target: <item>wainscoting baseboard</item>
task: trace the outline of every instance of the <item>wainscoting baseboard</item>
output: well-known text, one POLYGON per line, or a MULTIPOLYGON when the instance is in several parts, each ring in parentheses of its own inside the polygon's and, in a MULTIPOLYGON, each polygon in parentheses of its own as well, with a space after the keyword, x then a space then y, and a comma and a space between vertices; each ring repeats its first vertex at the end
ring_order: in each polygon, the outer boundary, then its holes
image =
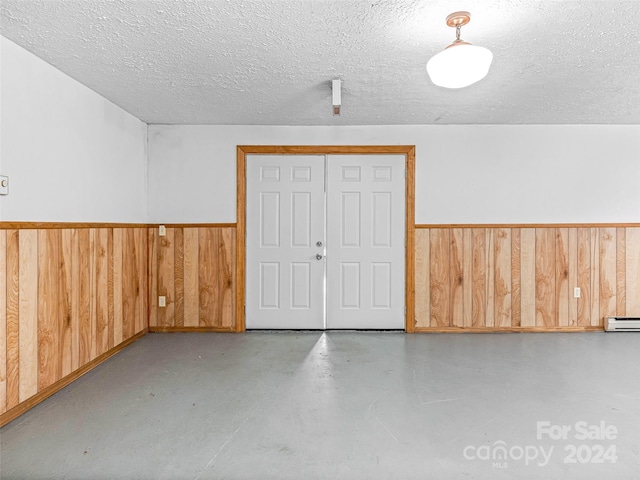
POLYGON ((49 397, 62 389, 108 359, 120 351, 141 338, 147 333, 146 329, 119 344, 73 372, 57 381, 11 409, 0 415, 0 427, 4 426, 49 397))

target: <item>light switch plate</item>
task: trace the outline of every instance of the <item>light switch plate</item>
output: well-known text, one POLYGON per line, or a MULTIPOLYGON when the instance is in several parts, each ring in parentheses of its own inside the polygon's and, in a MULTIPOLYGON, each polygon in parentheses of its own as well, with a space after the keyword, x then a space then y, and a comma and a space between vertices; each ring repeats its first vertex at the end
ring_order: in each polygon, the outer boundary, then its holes
POLYGON ((164 225, 160 225, 159 228, 159 236, 166 236, 166 227, 164 225))
POLYGON ((164 296, 159 296, 158 299, 158 306, 161 307, 166 307, 166 297, 164 296))
POLYGON ((0 176, 0 195, 8 195, 9 179, 7 176, 0 176))
POLYGON ((575 287, 574 290, 574 298, 580 298, 581 296, 581 289, 579 287, 575 287))

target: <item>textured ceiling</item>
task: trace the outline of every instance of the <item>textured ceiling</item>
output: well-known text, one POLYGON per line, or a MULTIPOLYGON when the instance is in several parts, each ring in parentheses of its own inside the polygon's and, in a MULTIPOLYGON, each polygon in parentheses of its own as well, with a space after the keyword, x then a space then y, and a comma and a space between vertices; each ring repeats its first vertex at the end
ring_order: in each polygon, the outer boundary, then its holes
POLYGON ((146 122, 168 124, 357 125, 394 124, 640 124, 640 1, 436 0, 1 0, 1 34, 42 58, 146 122), (444 18, 454 10, 470 10, 473 21, 462 29, 462 39, 491 49, 495 58, 487 78, 463 90, 448 90, 432 85, 424 68, 428 59, 454 40, 455 31, 445 25, 444 18), (343 79, 342 116, 332 117, 330 79, 343 79))

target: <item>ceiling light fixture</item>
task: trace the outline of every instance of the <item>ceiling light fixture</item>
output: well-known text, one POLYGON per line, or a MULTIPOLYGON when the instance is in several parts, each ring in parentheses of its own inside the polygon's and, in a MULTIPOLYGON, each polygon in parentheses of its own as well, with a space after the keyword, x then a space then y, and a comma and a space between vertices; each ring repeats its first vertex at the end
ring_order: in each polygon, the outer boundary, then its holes
POLYGON ((472 45, 460 39, 461 27, 470 22, 470 12, 462 11, 450 14, 445 18, 448 26, 456 28, 456 40, 443 51, 432 57, 428 62, 426 68, 430 78, 435 85, 453 89, 466 87, 480 80, 486 76, 490 67, 493 57, 492 53, 486 48, 472 45))

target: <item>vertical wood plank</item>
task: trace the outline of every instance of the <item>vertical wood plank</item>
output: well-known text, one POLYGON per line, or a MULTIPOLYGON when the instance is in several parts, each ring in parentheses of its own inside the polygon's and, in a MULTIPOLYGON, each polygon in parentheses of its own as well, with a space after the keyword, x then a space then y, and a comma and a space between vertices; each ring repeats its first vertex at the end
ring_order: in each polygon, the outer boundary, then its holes
POLYGON ((106 284, 107 291, 107 350, 114 348, 115 308, 114 263, 114 245, 113 228, 107 228, 107 286, 106 284))
POLYGON ((449 254, 450 258, 449 265, 450 270, 449 274, 450 286, 449 290, 450 294, 450 309, 451 326, 462 327, 464 322, 463 287, 464 283, 463 268, 464 259, 463 240, 463 230, 460 228, 455 228, 450 230, 450 250, 449 254))
POLYGON ((640 316, 640 228, 627 228, 625 233, 626 237, 626 264, 625 268, 627 277, 626 284, 626 315, 631 316, 640 316))
POLYGON ((557 325, 565 327, 569 325, 569 284, 568 280, 569 274, 569 255, 568 251, 569 235, 568 228, 556 228, 556 237, 555 282, 556 290, 555 294, 556 302, 557 325))
POLYGON ((581 291, 581 296, 577 299, 578 321, 578 326, 589 326, 591 323, 591 233, 589 228, 578 228, 577 233, 577 251, 578 273, 578 286, 581 291))
POLYGON ((33 229, 25 229, 19 231, 19 401, 22 402, 37 393, 38 383, 38 231, 33 229))
POLYGON ((472 316, 473 294, 472 284, 473 280, 473 244, 472 229, 468 228, 465 228, 463 234, 463 306, 463 327, 472 327, 472 316))
POLYGON ((521 258, 521 266, 520 270, 521 274, 521 326, 526 327, 532 327, 536 326, 536 229, 532 228, 522 228, 520 234, 521 250, 520 254, 521 258))
POLYGON ((512 322, 511 314, 512 296, 512 272, 511 268, 512 262, 512 247, 511 230, 508 228, 498 228, 494 230, 494 258, 495 272, 494 276, 495 314, 495 326, 502 327, 511 326, 512 322))
POLYGON ((495 326, 495 229, 489 227, 486 231, 485 255, 486 259, 486 303, 485 322, 486 326, 491 327, 495 326))
POLYGON ((216 229, 212 228, 203 227, 199 229, 199 308, 200 326, 215 326, 220 322, 216 317, 216 306, 219 301, 219 291, 217 283, 218 278, 217 271, 217 265, 218 233, 216 229))
POLYGON ((536 326, 540 327, 551 328, 557 325, 555 274, 556 248, 555 228, 536 228, 536 262, 535 266, 536 270, 535 278, 536 286, 536 326))
POLYGON ((569 298, 569 317, 568 322, 569 326, 578 326, 578 299, 573 297, 573 289, 579 285, 578 278, 578 232, 577 228, 568 228, 568 276, 569 298))
POLYGON ((599 306, 600 300, 600 265, 599 242, 599 228, 591 228, 591 254, 590 252, 591 260, 591 326, 603 325, 603 322, 600 316, 600 310, 599 306))
POLYGON ((108 341, 109 337, 108 326, 108 229, 104 228, 100 228, 95 230, 94 245, 94 257, 95 275, 93 296, 95 313, 95 336, 94 340, 95 348, 92 359, 100 355, 108 350, 108 341))
POLYGON ((38 237, 38 289, 37 294, 38 304, 37 341, 38 363, 38 391, 43 389, 60 379, 61 370, 59 361, 60 357, 59 347, 60 343, 59 300, 58 273, 60 246, 60 229, 43 229, 37 231, 38 237))
POLYGON ((599 302, 599 317, 603 322, 605 317, 616 316, 617 295, 616 291, 617 283, 616 267, 617 259, 617 251, 616 228, 599 228, 599 260, 600 266, 599 275, 600 279, 599 286, 600 295, 599 302))
POLYGON ((486 258, 485 253, 486 233, 484 228, 473 228, 472 231, 472 327, 484 327, 486 314, 486 258))
POLYGON ((20 291, 19 230, 7 230, 6 250, 7 306, 6 349, 6 371, 7 379, 6 383, 7 397, 7 410, 12 408, 19 403, 19 356, 20 352, 19 345, 19 321, 20 301, 19 297, 20 291))
POLYGON ((60 245, 58 279, 59 297, 59 311, 58 313, 60 325, 61 377, 64 377, 73 371, 74 345, 74 323, 71 308, 71 297, 73 288, 72 277, 72 238, 73 234, 72 229, 65 228, 60 231, 60 245))
POLYGON ((626 228, 617 228, 616 235, 616 312, 615 316, 626 316, 626 228))
POLYGON ((235 229, 231 228, 220 228, 219 233, 220 242, 219 249, 219 273, 220 277, 218 282, 220 290, 220 312, 219 316, 222 327, 231 327, 235 326, 235 285, 234 281, 235 267, 235 229))
POLYGON ((72 283, 77 286, 72 293, 72 309, 74 317, 77 316, 79 327, 78 362, 78 367, 83 366, 91 360, 92 338, 92 324, 94 317, 92 314, 92 302, 91 298, 93 269, 92 266, 92 243, 91 239, 92 235, 90 229, 78 229, 76 232, 76 242, 73 253, 74 257, 72 261, 74 265, 73 269, 74 275, 72 283))
POLYGON ((7 243, 6 230, 0 230, 0 414, 7 410, 7 377, 6 373, 7 367, 7 278, 7 262, 6 258, 7 248, 7 243))
POLYGON ((415 319, 416 327, 430 327, 430 311, 429 307, 430 303, 429 293, 430 289, 429 278, 430 267, 429 266, 429 229, 417 229, 415 239, 416 251, 415 260, 416 264, 415 271, 416 278, 415 283, 415 290, 416 294, 415 303, 415 319))
POLYGON ((149 255, 148 262, 149 280, 148 278, 149 285, 148 306, 149 310, 148 319, 149 326, 158 326, 158 237, 158 229, 154 227, 148 229, 148 243, 149 255))
POLYGON ((114 228, 113 231, 113 338, 114 346, 119 345, 123 340, 123 228, 114 228))
POLYGON ((97 278, 98 274, 97 269, 97 253, 98 231, 94 227, 89 230, 89 266, 90 270, 89 283, 89 306, 90 304, 89 315, 90 324, 89 333, 89 361, 94 359, 97 355, 97 340, 98 336, 97 331, 97 278))
POLYGON ((160 326, 174 326, 175 316, 175 280, 174 255, 175 251, 174 246, 174 238, 175 228, 166 228, 166 235, 163 237, 159 237, 158 272, 158 296, 166 296, 166 307, 158 307, 158 322, 160 326))
POLYGON ((183 228, 176 228, 174 235, 174 277, 175 285, 174 289, 175 293, 175 309, 174 314, 175 318, 174 325, 180 327, 184 326, 184 249, 183 228))
POLYGON ((196 327, 200 324, 199 319, 199 228, 185 228, 183 232, 184 268, 184 325, 196 327))
POLYGON ((430 230, 430 294, 431 326, 440 327, 446 327, 450 326, 449 298, 450 294, 449 265, 449 257, 450 229, 435 228, 430 230))
POLYGON ((134 335, 135 327, 135 321, 137 302, 136 290, 137 288, 137 276, 136 271, 137 267, 135 247, 135 236, 132 228, 124 228, 123 259, 123 340, 127 340, 134 335))
POLYGON ((148 284, 149 279, 148 262, 147 258, 148 254, 148 238, 146 229, 142 228, 135 228, 135 243, 138 254, 136 258, 137 262, 138 279, 137 286, 137 313, 135 327, 135 334, 139 333, 145 329, 148 325, 147 318, 148 320, 149 305, 147 292, 149 291, 148 284))
POLYGON ((520 228, 511 228, 511 238, 512 242, 511 247, 511 280, 512 284, 511 289, 512 293, 511 302, 512 320, 511 325, 518 328, 521 324, 521 251, 520 228))

